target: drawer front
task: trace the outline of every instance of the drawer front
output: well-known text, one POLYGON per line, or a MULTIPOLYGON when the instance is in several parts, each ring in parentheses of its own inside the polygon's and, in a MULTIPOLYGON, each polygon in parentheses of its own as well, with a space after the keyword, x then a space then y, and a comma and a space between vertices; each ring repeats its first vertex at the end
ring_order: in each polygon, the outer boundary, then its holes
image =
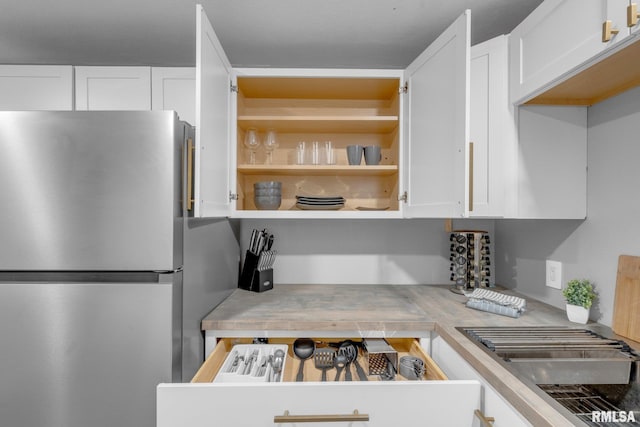
POLYGON ((319 383, 315 382, 268 384, 211 383, 207 384, 160 384, 157 391, 157 427, 199 427, 224 426, 245 427, 303 425, 307 426, 348 425, 353 427, 426 426, 472 426, 474 419, 474 410, 480 407, 481 384, 476 381, 409 381, 403 382, 381 382, 319 383), (302 423, 280 421, 276 418, 284 415, 286 410, 292 416, 304 415, 319 421, 302 423), (336 416, 351 416, 355 411, 369 419, 364 421, 332 422, 336 416))

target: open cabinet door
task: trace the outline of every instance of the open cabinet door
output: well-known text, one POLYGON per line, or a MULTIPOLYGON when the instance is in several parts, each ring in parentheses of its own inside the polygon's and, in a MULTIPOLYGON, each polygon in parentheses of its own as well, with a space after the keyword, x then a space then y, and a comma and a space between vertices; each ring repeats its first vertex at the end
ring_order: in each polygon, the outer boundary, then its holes
POLYGON ((194 179, 194 216, 199 217, 222 217, 229 216, 231 207, 230 200, 230 167, 231 163, 230 150, 231 133, 230 116, 232 95, 231 90, 231 66, 202 6, 197 4, 196 39, 196 135, 194 179))
POLYGON ((404 152, 405 180, 407 187, 407 203, 404 210, 405 217, 459 217, 464 215, 468 179, 466 148, 469 138, 470 14, 468 9, 424 51, 405 71, 405 81, 409 87, 404 99, 406 148, 404 152))

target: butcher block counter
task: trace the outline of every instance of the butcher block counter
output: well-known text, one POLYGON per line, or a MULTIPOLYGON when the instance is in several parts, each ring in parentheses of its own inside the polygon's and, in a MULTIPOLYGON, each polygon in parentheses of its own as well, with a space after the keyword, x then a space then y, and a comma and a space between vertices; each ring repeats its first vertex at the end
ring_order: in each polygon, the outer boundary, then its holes
MULTIPOLYGON (((455 327, 502 326, 567 326, 577 328, 584 326, 567 321, 565 311, 526 297, 527 305, 526 312, 518 319, 466 308, 464 304, 468 298, 450 291, 449 285, 278 285, 268 292, 255 293, 238 289, 202 320, 202 328, 209 340, 234 336, 293 337, 320 335, 327 336, 356 332, 362 337, 377 336, 388 337, 423 336, 436 333, 473 367, 494 389, 534 426, 573 426, 539 393, 531 389, 468 339, 455 327)), ((610 329, 596 323, 591 323, 586 326, 604 335, 613 336, 610 329)), ((501 290, 505 294, 521 296, 511 290, 501 290)), ((637 349, 637 343, 626 341, 637 349)))

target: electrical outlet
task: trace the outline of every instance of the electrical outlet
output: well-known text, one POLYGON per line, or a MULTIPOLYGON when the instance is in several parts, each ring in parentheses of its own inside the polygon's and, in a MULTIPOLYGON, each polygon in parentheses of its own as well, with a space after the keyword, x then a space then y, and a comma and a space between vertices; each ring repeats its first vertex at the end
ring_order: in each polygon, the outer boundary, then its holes
POLYGON ((546 260, 546 286, 557 289, 562 289, 562 262, 556 261, 546 260))

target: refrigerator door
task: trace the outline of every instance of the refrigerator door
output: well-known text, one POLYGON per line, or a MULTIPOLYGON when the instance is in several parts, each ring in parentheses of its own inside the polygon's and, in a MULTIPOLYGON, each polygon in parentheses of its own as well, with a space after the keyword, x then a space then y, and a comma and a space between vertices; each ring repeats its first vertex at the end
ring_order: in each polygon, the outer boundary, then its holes
POLYGON ((73 427, 155 426, 155 391, 157 383, 180 381, 179 345, 174 344, 180 336, 179 273, 173 282, 160 283, 134 281, 118 283, 84 282, 0 282, 0 336, 4 339, 0 349, 0 417, 2 425, 40 427, 60 426, 73 427))
POLYGON ((181 205, 182 179, 182 150, 185 128, 173 111, 129 112, 0 112, 0 198, 3 202, 3 213, 0 217, 0 232, 4 243, 0 247, 0 270, 82 270, 87 271, 174 270, 182 266, 183 210, 181 205))

